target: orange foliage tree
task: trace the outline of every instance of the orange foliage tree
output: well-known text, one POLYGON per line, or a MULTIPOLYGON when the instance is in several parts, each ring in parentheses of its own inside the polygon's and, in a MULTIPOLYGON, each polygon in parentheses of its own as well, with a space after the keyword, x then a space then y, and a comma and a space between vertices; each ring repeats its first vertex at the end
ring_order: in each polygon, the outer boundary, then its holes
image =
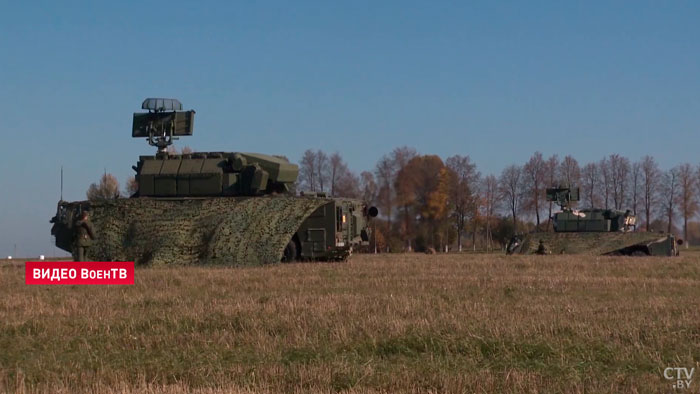
POLYGON ((407 239, 415 238, 420 235, 422 240, 416 245, 420 248, 437 246, 436 241, 436 235, 442 241, 447 242, 447 238, 443 240, 438 232, 444 223, 448 210, 449 191, 451 176, 449 171, 439 157, 435 155, 426 155, 413 157, 398 173, 395 186, 398 206, 402 207, 410 213, 403 217, 402 231, 407 239), (427 234, 416 234, 414 219, 426 225, 427 234))

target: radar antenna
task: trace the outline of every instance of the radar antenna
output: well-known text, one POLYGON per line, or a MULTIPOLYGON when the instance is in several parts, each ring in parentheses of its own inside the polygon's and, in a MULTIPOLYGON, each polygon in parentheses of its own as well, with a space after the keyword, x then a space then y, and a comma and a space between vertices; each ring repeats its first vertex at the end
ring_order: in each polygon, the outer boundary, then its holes
POLYGON ((137 138, 147 138, 149 145, 157 147, 157 154, 163 154, 167 155, 167 148, 180 136, 190 136, 193 132, 194 110, 186 111, 182 111, 182 105, 179 100, 175 99, 155 98, 148 98, 144 100, 141 108, 149 111, 142 113, 134 113, 132 133, 132 137, 137 138))
POLYGON ((557 203, 563 211, 571 211, 571 203, 579 200, 579 187, 569 187, 569 185, 560 185, 559 187, 546 189, 546 200, 557 203))

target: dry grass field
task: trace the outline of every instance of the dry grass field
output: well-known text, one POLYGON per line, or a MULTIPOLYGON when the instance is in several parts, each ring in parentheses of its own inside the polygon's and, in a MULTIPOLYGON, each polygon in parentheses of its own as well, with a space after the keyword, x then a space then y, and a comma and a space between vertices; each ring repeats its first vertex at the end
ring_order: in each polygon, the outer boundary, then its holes
POLYGON ((189 267, 137 269, 135 286, 25 286, 23 266, 0 264, 0 392, 203 392, 510 392, 514 393, 599 392, 699 392, 700 379, 700 255, 691 253, 676 259, 607 257, 459 255, 356 255, 346 264, 295 264, 253 268, 189 267), (696 367, 691 391, 675 391, 663 376, 664 367, 696 367))

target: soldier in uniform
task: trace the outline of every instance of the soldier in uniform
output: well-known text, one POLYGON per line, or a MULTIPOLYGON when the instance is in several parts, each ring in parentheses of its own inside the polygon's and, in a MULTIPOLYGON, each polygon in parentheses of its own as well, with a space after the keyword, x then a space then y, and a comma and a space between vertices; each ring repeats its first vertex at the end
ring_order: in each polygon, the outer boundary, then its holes
POLYGON ((77 255, 77 261, 86 261, 88 248, 90 247, 95 237, 93 226, 89 220, 89 215, 87 211, 82 211, 74 227, 75 235, 74 250, 77 255))
POLYGON ((540 238, 538 247, 535 253, 539 255, 543 255, 547 254, 547 252, 546 248, 542 239, 541 240, 540 238))

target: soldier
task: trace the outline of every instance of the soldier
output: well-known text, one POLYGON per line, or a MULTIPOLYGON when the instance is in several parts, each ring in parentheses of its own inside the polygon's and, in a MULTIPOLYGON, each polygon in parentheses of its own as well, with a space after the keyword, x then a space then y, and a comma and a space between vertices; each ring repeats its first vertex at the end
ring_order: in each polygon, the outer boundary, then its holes
POLYGON ((75 234, 74 247, 74 251, 77 255, 77 261, 86 261, 87 257, 87 251, 95 238, 94 231, 91 223, 89 220, 89 216, 87 211, 82 211, 74 227, 75 234))
POLYGON ((543 255, 547 254, 547 251, 544 244, 542 238, 541 240, 540 238, 538 247, 535 253, 539 255, 543 255))

